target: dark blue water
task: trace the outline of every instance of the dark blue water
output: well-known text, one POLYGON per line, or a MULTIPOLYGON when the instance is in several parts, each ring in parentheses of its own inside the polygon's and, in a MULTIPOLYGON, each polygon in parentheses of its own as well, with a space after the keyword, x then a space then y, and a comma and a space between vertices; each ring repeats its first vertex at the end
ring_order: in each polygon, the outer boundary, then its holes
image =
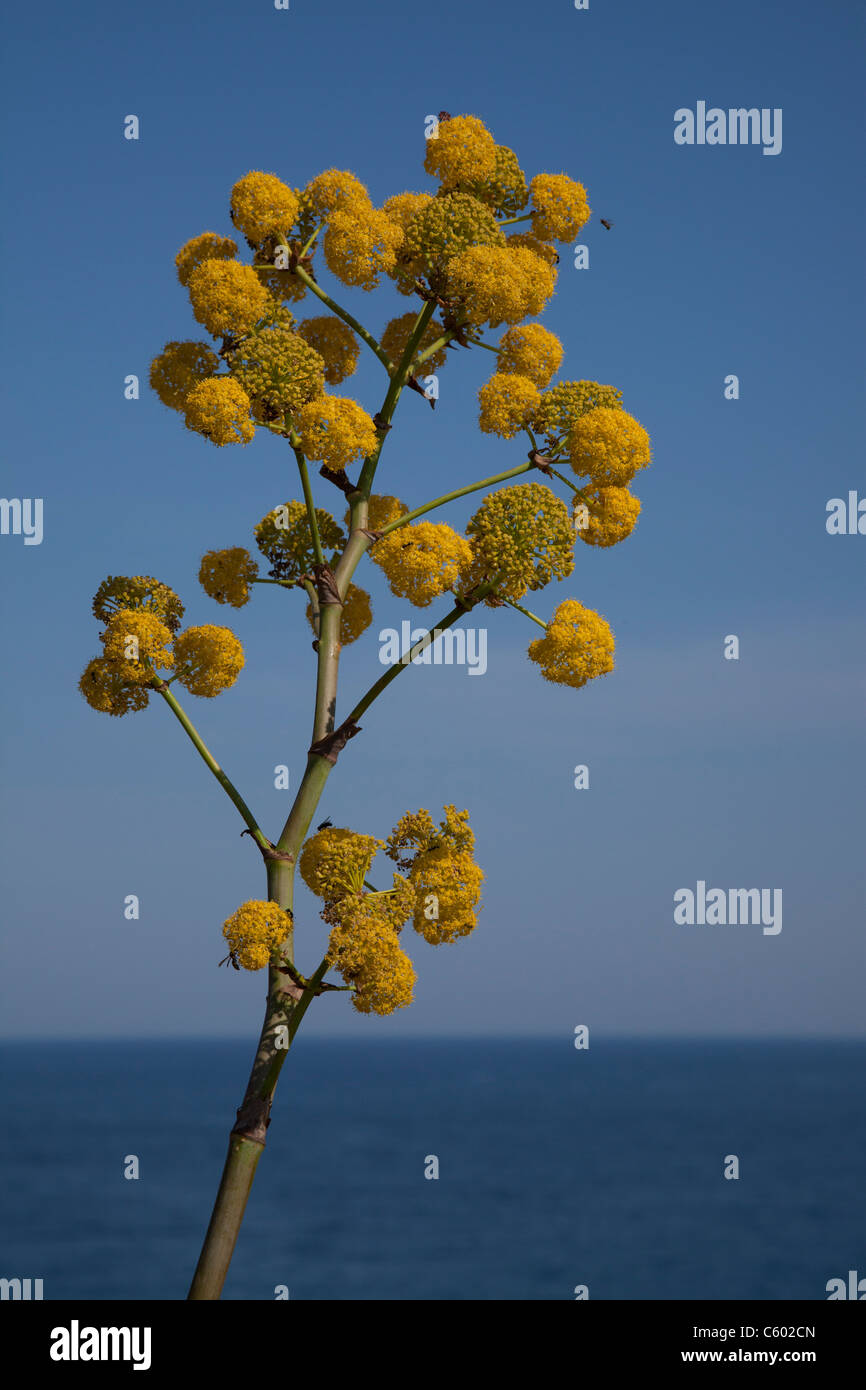
MULTIPOLYGON (((866 1276, 864 1043, 593 1042, 588 1052, 550 1041, 299 1041, 282 1074, 265 1152, 224 1296, 236 1299, 273 1299, 275 1286, 287 1284, 292 1299, 567 1300, 585 1283, 592 1299, 826 1299, 826 1281, 855 1268, 866 1276), (740 1179, 723 1179, 725 1155, 739 1156, 740 1179), (439 1157, 439 1180, 423 1177, 428 1154, 439 1157)), ((45 1298, 184 1298, 223 1163, 226 1142, 251 1056, 250 1044, 185 1042, 3 1045, 2 1276, 44 1278, 45 1298), (140 1180, 123 1179, 123 1159, 133 1153, 140 1159, 140 1180)))

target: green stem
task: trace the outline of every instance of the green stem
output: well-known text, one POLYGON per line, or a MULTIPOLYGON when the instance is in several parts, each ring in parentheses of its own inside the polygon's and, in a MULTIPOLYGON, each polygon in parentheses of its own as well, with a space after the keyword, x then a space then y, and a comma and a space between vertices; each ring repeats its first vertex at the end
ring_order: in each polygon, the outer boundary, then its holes
POLYGON ((548 625, 536 615, 526 608, 514 601, 506 598, 502 598, 503 602, 520 612, 544 629, 546 631, 548 625))
POLYGON ((164 683, 160 686, 156 687, 177 718, 205 763, 221 785, 237 808, 260 848, 267 848, 269 844, 250 809, 232 782, 214 758, 176 698, 164 683))
POLYGON ((497 225, 501 227, 518 223, 531 219, 535 214, 531 212, 523 215, 502 220, 497 225))
POLYGON ((380 530, 383 537, 427 512, 458 498, 517 476, 536 467, 532 462, 525 462, 515 468, 473 483, 444 495, 411 511, 406 515, 389 523, 380 530))
POLYGON ((295 581, 283 580, 273 578, 255 577, 249 582, 263 584, 271 584, 289 588, 293 588, 297 586, 295 581))
POLYGON ((306 460, 299 446, 292 440, 292 447, 295 454, 299 470, 316 561, 319 565, 325 563, 320 537, 315 507, 306 460))
POLYGON ((386 370, 390 371, 391 363, 375 338, 360 323, 357 319, 333 300, 306 271, 302 266, 298 265, 294 273, 331 311, 353 329, 371 349, 382 363, 386 370))

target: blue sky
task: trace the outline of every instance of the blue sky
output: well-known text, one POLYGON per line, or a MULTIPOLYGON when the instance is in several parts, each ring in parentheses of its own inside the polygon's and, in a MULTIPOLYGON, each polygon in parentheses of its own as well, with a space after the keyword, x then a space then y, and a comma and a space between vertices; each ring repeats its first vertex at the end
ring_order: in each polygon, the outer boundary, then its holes
MULTIPOLYGON (((827 536, 826 501, 866 487, 862 462, 862 268, 861 7, 850 3, 603 3, 398 5, 187 3, 19 7, 5 21, 4 496, 44 498, 44 543, 0 535, 3 605, 3 1033, 8 1036, 256 1034, 264 979, 219 970, 222 920, 243 900, 264 895, 261 865, 234 812, 162 705, 118 721, 91 712, 75 685, 98 645, 90 598, 106 573, 154 573, 181 592, 190 622, 228 622, 245 643, 248 664, 234 690, 213 701, 184 700, 192 718, 274 837, 288 811, 288 794, 273 789, 273 765, 286 762, 296 788, 309 738, 313 658, 298 596, 263 587, 238 614, 206 599, 195 579, 204 550, 248 543, 256 520, 296 492, 292 458, 276 439, 259 437, 248 449, 217 449, 187 431, 144 386, 139 402, 123 400, 124 376, 141 376, 167 339, 199 336, 172 264, 178 246, 204 229, 227 233, 229 189, 251 167, 300 185, 327 166, 353 169, 378 203, 393 192, 432 187, 422 168, 426 114, 476 112, 532 173, 566 171, 588 187, 590 269, 575 271, 566 247, 546 323, 566 344, 562 377, 614 383, 651 435, 655 461, 636 483, 645 510, 632 538, 607 552, 580 546, 573 578, 532 598, 538 612, 572 596, 605 614, 617 637, 617 671, 579 692, 545 684, 524 653, 536 631, 516 612, 487 612, 488 672, 411 667, 369 713, 327 786, 321 816, 383 837, 405 809, 468 806, 487 878, 484 911, 473 937, 446 949, 408 941, 420 977, 415 1005, 385 1021, 358 1017, 339 996, 320 1001, 304 1025, 321 1034, 563 1034, 584 1022, 599 1034, 862 1034, 863 536, 827 536), (784 929, 676 927, 672 894, 702 879, 712 886, 783 888, 784 929), (674 111, 697 104, 783 108, 783 152, 674 144, 674 111), (123 898, 140 895, 140 921, 123 920, 123 898), (140 141, 122 139, 128 113, 141 118, 140 141), (728 633, 740 636, 740 661, 722 659, 728 633), (590 766, 590 789, 573 789, 575 764, 590 766), (739 375, 740 400, 723 399, 726 374, 739 375)), ((524 447, 478 434, 475 397, 493 359, 481 351, 454 355, 442 372, 436 413, 410 394, 389 437, 377 485, 413 504, 522 461, 524 447)), ((342 711, 378 676, 377 631, 437 617, 394 599, 368 564, 358 577, 374 594, 374 628, 343 656, 342 711)), ((408 306, 388 289, 342 295, 374 331, 408 306)), ((320 959, 325 932, 304 889, 297 908, 299 965, 320 959)), ((372 357, 343 389, 374 411, 384 388, 372 357)), ((477 503, 454 503, 440 517, 460 527, 477 503)), ((317 479, 318 503, 336 510, 340 495, 317 479)))

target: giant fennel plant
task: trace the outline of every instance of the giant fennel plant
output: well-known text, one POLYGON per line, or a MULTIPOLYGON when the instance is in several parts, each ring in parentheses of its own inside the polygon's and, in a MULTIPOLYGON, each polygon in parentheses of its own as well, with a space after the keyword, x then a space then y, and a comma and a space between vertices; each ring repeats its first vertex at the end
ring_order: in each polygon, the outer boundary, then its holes
POLYGON ((88 664, 79 686, 90 707, 115 717, 143 709, 155 695, 169 707, 239 812, 265 863, 267 895, 244 902, 224 922, 227 961, 241 970, 268 970, 265 1018, 189 1298, 219 1299, 265 1139, 275 1087, 293 1038, 313 999, 343 989, 358 1012, 384 1015, 410 1004, 416 972, 401 942, 407 924, 430 944, 452 943, 474 929, 482 879, 467 812, 447 805, 438 824, 426 809, 402 815, 386 839, 327 823, 308 835, 325 782, 373 701, 443 632, 477 607, 513 606, 543 630, 527 650, 546 680, 578 688, 613 669, 614 638, 605 618, 569 597, 545 621, 520 603, 526 595, 572 574, 576 541, 606 548, 630 535, 641 507, 628 485, 651 458, 647 432, 623 409, 620 391, 588 380, 551 382, 562 365, 563 345, 537 319, 555 293, 558 243, 571 242, 591 216, 583 186, 564 174, 539 174, 527 184, 517 159, 475 116, 443 114, 426 145, 425 170, 438 184, 432 191, 397 193, 378 209, 353 173, 329 168, 298 190, 271 173, 249 172, 231 190, 231 220, 251 255, 242 262, 236 239, 207 231, 182 246, 175 263, 196 320, 214 341, 170 341, 152 363, 150 381, 160 400, 214 447, 247 446, 261 429, 285 441, 296 460, 301 497, 280 503, 254 527, 255 547, 210 551, 201 559, 200 583, 216 603, 240 609, 261 583, 301 591, 317 654, 312 738, 302 779, 283 830, 273 842, 203 741, 175 695, 175 686, 209 699, 233 686, 244 666, 243 646, 228 627, 208 623, 182 628, 184 605, 170 587, 149 576, 109 577, 99 587, 92 609, 101 626, 102 653, 88 664), (483 348, 495 354, 495 370, 479 393, 479 429, 508 441, 526 438, 527 452, 507 470, 419 504, 372 491, 394 413, 405 387, 427 396, 421 375, 439 371, 454 346, 483 348), (422 609, 449 592, 453 606, 337 722, 339 653, 372 623, 370 596, 352 579, 365 556, 381 569, 393 594, 422 609), (321 285, 316 256, 339 284, 371 292, 385 276, 413 305, 376 337, 321 285), (306 977, 294 961, 293 887, 295 867, 321 904, 329 935, 321 963, 306 977), (351 376, 366 348, 384 369, 384 396, 374 413, 334 389, 351 376), (492 487, 461 533, 427 517, 444 503, 492 487), (345 497, 343 522, 314 500, 309 464, 345 497), (393 886, 377 891, 367 879, 373 858, 382 848, 394 863, 393 886))

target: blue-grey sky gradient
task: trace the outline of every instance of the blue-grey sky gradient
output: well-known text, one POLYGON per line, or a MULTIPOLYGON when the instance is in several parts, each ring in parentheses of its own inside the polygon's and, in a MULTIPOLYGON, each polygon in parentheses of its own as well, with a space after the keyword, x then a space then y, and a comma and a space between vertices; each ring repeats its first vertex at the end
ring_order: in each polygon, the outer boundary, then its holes
MULTIPOLYGON (((245 898, 265 896, 260 859, 231 807, 161 702, 119 721, 94 714, 76 692, 77 676, 99 647, 90 598, 107 573, 153 573, 181 592, 190 622, 227 622, 243 640, 248 663, 234 690, 211 702, 182 697, 205 739, 275 837, 291 794, 273 789, 274 764, 287 763, 296 789, 309 742, 313 659, 300 596, 264 586, 241 612, 217 607, 196 583, 204 550, 251 543, 254 522, 298 489, 286 446, 261 434, 249 448, 216 448, 186 430, 146 387, 148 363, 168 339, 200 336, 172 266, 179 245, 206 228, 229 234, 228 190, 251 167, 301 185, 324 167, 352 168, 379 202, 395 191, 433 187, 422 169, 424 116, 441 110, 477 112, 531 173, 565 171, 585 183, 594 215, 583 236, 591 268, 578 272, 564 246, 557 292, 544 321, 567 346, 562 376, 614 383, 652 436, 655 463, 635 483, 645 509, 633 537, 606 552, 579 545, 574 577, 531 598, 537 612, 573 596, 606 615, 618 639, 616 672, 579 692, 546 684, 524 654, 538 629, 507 609, 473 616, 488 627, 488 672, 411 667, 372 710, 335 768, 320 815, 383 838, 405 809, 468 806, 486 879, 485 907, 472 938, 438 950, 408 941, 419 975, 416 1004, 386 1020, 359 1017, 341 995, 319 1001, 303 1025, 318 1034, 570 1034, 580 1022, 603 1034, 863 1034, 863 537, 826 534, 826 501, 866 487, 862 461, 862 136, 862 7, 853 3, 590 3, 400 3, 235 3, 48 4, 11 12, 5 22, 4 437, 3 495, 44 498, 44 543, 0 536, 3 598, 3 1034, 7 1036, 234 1035, 257 1032, 264 977, 219 970, 222 920, 245 898), (674 110, 697 104, 783 108, 783 151, 674 144, 674 110), (672 894, 702 879, 710 886, 783 888, 784 928, 675 926, 672 894), (123 139, 123 116, 140 116, 141 140, 123 139), (124 400, 126 374, 142 377, 142 399, 124 400), (140 921, 123 920, 128 893, 141 896, 140 921), (740 661, 723 660, 723 639, 738 634, 740 661), (574 765, 589 765, 590 789, 573 789, 574 765), (739 375, 740 400, 723 399, 726 374, 739 375)), ((494 360, 481 350, 450 357, 435 414, 410 393, 388 439, 377 487, 413 504, 522 461, 525 447, 478 433, 476 395, 494 360)), ((342 712, 379 673, 377 631, 436 619, 393 598, 370 564, 357 577, 373 592, 374 628, 342 658, 342 712)), ((318 962, 326 936, 314 899, 302 888, 296 911, 300 968, 318 962)), ((388 288, 343 298, 376 331, 409 305, 388 288)), ((338 389, 377 409, 384 375, 366 351, 358 375, 338 389)), ((440 518, 462 526, 477 502, 452 503, 440 518)), ((341 512, 337 491, 316 478, 318 503, 341 512)))

